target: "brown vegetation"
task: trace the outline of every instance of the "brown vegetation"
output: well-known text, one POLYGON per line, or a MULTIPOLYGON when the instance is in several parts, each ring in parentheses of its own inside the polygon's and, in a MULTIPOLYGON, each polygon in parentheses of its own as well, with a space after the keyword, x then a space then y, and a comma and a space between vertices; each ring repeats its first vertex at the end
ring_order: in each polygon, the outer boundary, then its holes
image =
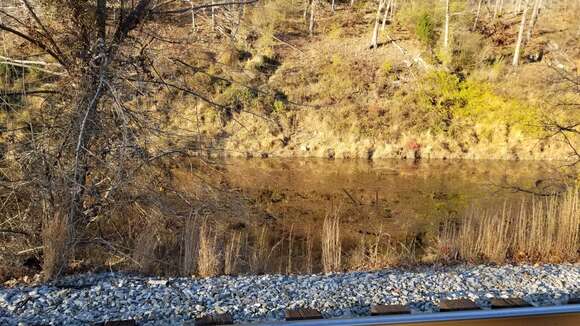
POLYGON ((326 273, 340 271, 342 267, 342 250, 340 229, 340 219, 339 215, 335 213, 333 216, 327 216, 324 220, 321 237, 322 245, 322 261, 323 271, 326 273))
MULTIPOLYGON (((278 230, 248 208, 248 199, 208 180, 217 170, 209 156, 304 156, 372 159, 390 157, 414 159, 443 158, 564 159, 571 165, 580 163, 578 54, 576 29, 578 4, 572 1, 551 2, 543 7, 537 0, 524 8, 497 8, 487 14, 466 1, 416 1, 358 1, 352 6, 339 2, 330 9, 327 1, 248 0, 209 6, 203 1, 111 1, 25 0, 0 3, 0 184, 0 274, 15 276, 3 266, 17 270, 26 261, 26 273, 36 273, 41 264, 46 280, 70 272, 106 269, 137 270, 144 273, 212 276, 223 273, 305 272, 373 268, 414 262, 428 247, 410 234, 409 239, 390 237, 388 228, 354 243, 342 229, 337 213, 326 217, 320 234, 297 226, 278 230), (196 179, 193 186, 179 184, 175 167, 193 156, 200 159, 186 162, 196 179)), ((521 207, 479 212, 448 224, 438 238, 435 255, 448 259, 493 261, 520 260, 576 261, 578 248, 578 190, 558 194, 566 183, 579 183, 576 169, 564 181, 540 194, 552 197, 525 202, 521 207)))
POLYGON ((471 215, 457 220, 448 221, 442 228, 438 237, 435 252, 442 260, 463 260, 473 262, 489 261, 497 263, 503 263, 509 260, 516 261, 542 261, 553 262, 574 261, 578 259, 580 227, 580 191, 576 188, 569 190, 560 196, 540 199, 533 199, 529 202, 523 201, 518 210, 508 207, 498 210, 491 209, 479 210, 474 210, 471 215))

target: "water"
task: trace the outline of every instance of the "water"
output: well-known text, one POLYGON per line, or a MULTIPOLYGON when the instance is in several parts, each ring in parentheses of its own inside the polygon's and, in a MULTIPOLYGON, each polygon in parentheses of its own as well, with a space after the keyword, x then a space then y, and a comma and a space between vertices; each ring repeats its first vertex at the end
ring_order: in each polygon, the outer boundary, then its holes
MULTIPOLYGON (((325 216, 339 216, 343 255, 348 258, 362 242, 371 242, 379 236, 384 241, 409 243, 410 238, 421 251, 433 238, 443 219, 452 216, 461 218, 475 209, 499 210, 505 205, 514 207, 520 205, 522 199, 531 195, 512 189, 516 187, 539 190, 555 176, 558 170, 558 163, 523 161, 455 161, 437 160, 423 161, 381 160, 377 161, 353 160, 295 159, 230 159, 219 164, 218 183, 238 194, 246 204, 248 211, 234 209, 233 215, 245 215, 241 220, 247 233, 254 234, 254 246, 260 230, 266 230, 269 236, 270 256, 278 258, 269 272, 288 272, 288 255, 294 256, 294 266, 304 264, 309 237, 314 239, 314 271, 320 268, 320 237, 325 216)), ((291 267, 289 271, 303 272, 299 268, 291 267)))
POLYGON ((332 210, 338 210, 348 223, 354 223, 362 229, 374 229, 380 223, 421 225, 451 214, 462 214, 471 207, 499 207, 506 201, 510 202, 519 201, 523 194, 507 188, 515 186, 532 189, 554 175, 555 164, 547 162, 483 161, 430 161, 418 162, 395 160, 368 161, 362 160, 337 161, 313 159, 268 159, 264 160, 231 160, 224 163, 225 180, 232 187, 238 189, 279 220, 307 223, 310 220, 319 220, 332 210))

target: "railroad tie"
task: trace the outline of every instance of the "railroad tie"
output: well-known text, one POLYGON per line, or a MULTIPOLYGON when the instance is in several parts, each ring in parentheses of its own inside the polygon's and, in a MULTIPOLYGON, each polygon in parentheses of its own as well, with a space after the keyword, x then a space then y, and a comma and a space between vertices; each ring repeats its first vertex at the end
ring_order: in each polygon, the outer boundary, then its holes
POLYGON ((577 297, 573 297, 569 298, 567 303, 570 304, 580 304, 580 296, 575 296, 577 297))
POLYGON ((408 314, 410 313, 410 309, 405 305, 391 304, 393 305, 385 305, 380 304, 376 305, 371 305, 371 307, 370 312, 372 316, 390 315, 403 314, 408 314))
POLYGON ((441 312, 461 311, 470 310, 477 310, 481 308, 475 303, 471 300, 467 299, 454 299, 452 300, 446 299, 440 301, 439 307, 441 312))
POLYGON ((491 308, 494 309, 513 308, 530 307, 531 305, 527 302, 525 301, 521 298, 493 298, 490 300, 491 304, 491 308))
POLYGON ((132 320, 113 320, 102 322, 96 323, 92 325, 94 326, 133 326, 137 325, 135 321, 135 320, 130 319, 132 320))
POLYGON ((199 326, 208 326, 225 325, 229 325, 233 324, 233 318, 231 314, 229 313, 225 313, 221 314, 209 315, 202 317, 196 318, 194 323, 190 324, 192 325, 199 326))
POLYGON ((300 308, 298 309, 287 309, 285 312, 285 320, 287 321, 306 320, 319 319, 323 319, 321 313, 317 310, 309 308, 300 308))

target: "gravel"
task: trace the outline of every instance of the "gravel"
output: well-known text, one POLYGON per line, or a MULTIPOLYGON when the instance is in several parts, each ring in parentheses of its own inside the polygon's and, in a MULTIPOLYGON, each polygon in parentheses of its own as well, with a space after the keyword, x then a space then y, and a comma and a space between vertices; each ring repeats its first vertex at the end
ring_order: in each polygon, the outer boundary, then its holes
POLYGON ((57 283, 48 283, 32 286, 0 287, 0 325, 20 325, 51 324, 82 325, 106 320, 135 319, 141 325, 181 325, 185 322, 209 314, 230 312, 236 322, 248 322, 270 320, 283 320, 285 308, 310 307, 321 311, 325 317, 343 317, 368 315, 370 304, 409 304, 413 313, 437 312, 439 299, 468 298, 485 307, 489 305, 489 299, 496 297, 522 297, 534 306, 561 304, 580 293, 580 266, 569 264, 556 265, 486 266, 459 266, 443 268, 421 268, 412 270, 390 269, 374 272, 355 272, 335 274, 297 275, 264 275, 226 276, 210 278, 155 278, 116 273, 88 274, 72 276, 61 280, 57 283))

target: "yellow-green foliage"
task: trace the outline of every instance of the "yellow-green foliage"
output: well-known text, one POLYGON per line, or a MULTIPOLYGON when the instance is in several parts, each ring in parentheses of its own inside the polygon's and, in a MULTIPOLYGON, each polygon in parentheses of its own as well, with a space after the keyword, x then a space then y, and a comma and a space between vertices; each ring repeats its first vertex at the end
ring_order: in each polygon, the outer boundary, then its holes
POLYGON ((536 134, 541 131, 540 122, 540 114, 538 108, 519 100, 506 98, 495 94, 490 84, 469 80, 461 84, 460 91, 460 97, 465 104, 455 109, 455 114, 460 117, 466 117, 470 119, 472 123, 476 122, 480 124, 488 127, 488 132, 492 132, 494 124, 502 123, 528 134, 536 134))
POLYGON ((420 112, 424 113, 429 119, 430 129, 435 132, 451 132, 453 127, 460 127, 466 125, 478 125, 486 132, 491 133, 500 124, 527 134, 535 134, 540 132, 540 116, 538 108, 521 101, 504 97, 495 93, 490 84, 474 80, 461 81, 457 76, 444 71, 434 71, 424 77, 416 94, 420 112))
POLYGON ((286 106, 284 102, 280 100, 275 100, 273 104, 273 113, 278 114, 283 114, 286 110, 286 106))
POLYGON ((397 20, 407 27, 409 30, 414 31, 418 39, 427 46, 433 47, 438 37, 438 29, 442 21, 442 12, 432 9, 435 8, 440 7, 438 2, 434 1, 416 1, 401 7, 397 14, 397 20))
POLYGON ((426 12, 419 17, 415 25, 415 33, 419 40, 424 44, 429 47, 433 47, 436 40, 437 35, 435 29, 435 24, 430 14, 426 12))
POLYGON ((387 75, 393 72, 393 65, 389 60, 385 60, 382 64, 380 68, 382 74, 387 75))

